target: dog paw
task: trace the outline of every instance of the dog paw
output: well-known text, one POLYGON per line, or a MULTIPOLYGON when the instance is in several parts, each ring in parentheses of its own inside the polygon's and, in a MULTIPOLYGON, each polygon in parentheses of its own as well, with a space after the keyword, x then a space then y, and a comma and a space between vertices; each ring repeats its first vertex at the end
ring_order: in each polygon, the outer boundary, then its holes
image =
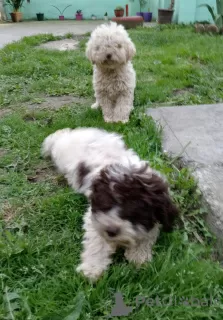
POLYGON ((107 123, 112 123, 115 122, 111 119, 107 117, 104 117, 104 121, 107 123))
POLYGON ((98 109, 99 107, 99 106, 98 102, 95 102, 95 103, 91 105, 91 109, 98 109))
POLYGON ((135 249, 127 249, 124 254, 126 259, 130 262, 136 264, 137 266, 141 266, 143 263, 150 262, 152 259, 152 254, 149 252, 142 252, 135 249))
POLYGON ((116 123, 123 123, 124 124, 128 122, 130 120, 128 119, 114 119, 113 122, 116 123))
POLYGON ((76 272, 81 273, 87 278, 92 281, 97 281, 102 274, 103 271, 101 269, 91 265, 81 264, 76 268, 76 272))

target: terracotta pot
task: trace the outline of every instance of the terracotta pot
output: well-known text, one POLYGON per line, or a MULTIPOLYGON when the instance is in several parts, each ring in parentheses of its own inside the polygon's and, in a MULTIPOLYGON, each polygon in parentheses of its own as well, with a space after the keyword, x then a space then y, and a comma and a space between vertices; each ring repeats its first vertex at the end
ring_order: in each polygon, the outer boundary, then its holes
POLYGON ((13 22, 21 22, 22 20, 22 13, 20 12, 14 12, 10 13, 12 21, 13 22))
POLYGON ((124 15, 124 9, 120 10, 114 10, 116 18, 117 17, 123 17, 124 15))
POLYGON ((158 23, 161 24, 170 24, 172 21, 174 10, 166 9, 158 9, 158 23))
POLYGON ((62 14, 60 17, 59 15, 59 20, 64 20, 64 16, 62 14))

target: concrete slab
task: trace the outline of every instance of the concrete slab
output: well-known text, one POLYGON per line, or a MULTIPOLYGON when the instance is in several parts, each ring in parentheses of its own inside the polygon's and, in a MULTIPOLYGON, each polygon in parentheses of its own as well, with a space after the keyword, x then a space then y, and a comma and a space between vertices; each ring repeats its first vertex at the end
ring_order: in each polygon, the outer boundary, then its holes
POLYGON ((5 47, 3 46, 14 41, 17 41, 26 36, 30 36, 40 34, 47 34, 51 33, 55 35, 63 35, 67 33, 72 33, 76 35, 82 35, 95 29, 95 27, 105 22, 100 20, 84 21, 67 20, 61 21, 57 20, 55 21, 32 21, 26 22, 26 21, 19 23, 8 23, 0 24, 0 48, 5 47))
POLYGON ((177 107, 165 107, 147 110, 147 114, 153 117, 163 128, 163 149, 174 157, 180 156, 183 162, 191 168, 194 176, 198 181, 199 187, 203 194, 204 199, 209 206, 210 212, 207 217, 207 221, 212 231, 216 234, 219 239, 223 240, 223 124, 223 104, 208 105, 177 107))

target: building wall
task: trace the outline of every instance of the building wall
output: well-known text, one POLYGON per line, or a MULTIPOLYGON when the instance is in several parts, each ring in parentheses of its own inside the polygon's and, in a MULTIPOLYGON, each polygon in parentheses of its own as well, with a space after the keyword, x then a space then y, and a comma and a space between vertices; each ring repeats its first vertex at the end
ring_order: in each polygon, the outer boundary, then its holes
MULTIPOLYGON (((212 23, 213 21, 211 16, 207 8, 201 7, 202 8, 197 8, 195 15, 195 21, 204 21, 206 20, 212 23)), ((215 8, 216 11, 216 0, 207 0, 209 1, 201 0, 197 0, 197 6, 202 5, 200 4, 208 3, 210 6, 215 8)))
MULTIPOLYGON (((62 11, 66 6, 71 4, 72 6, 67 9, 64 13, 65 19, 74 19, 76 10, 81 9, 83 13, 84 19, 91 19, 91 15, 94 14, 99 19, 103 18, 105 12, 107 12, 109 17, 110 18, 114 16, 114 10, 116 6, 122 6, 129 5, 129 14, 134 15, 140 11, 139 0, 77 0, 73 1, 67 0, 30 0, 29 4, 25 1, 21 11, 24 13, 24 19, 36 19, 36 13, 43 12, 46 19, 58 19, 59 13, 52 5, 57 6, 62 11)), ((206 8, 198 8, 199 4, 207 3, 216 8, 216 0, 175 0, 174 22, 181 23, 189 23, 197 21, 202 21, 206 20, 212 22, 211 16, 206 8)), ((171 0, 148 0, 148 4, 141 11, 146 11, 150 10, 153 14, 153 19, 157 20, 158 14, 158 8, 168 8, 170 4, 171 0)), ((6 10, 8 19, 10 19, 9 12, 11 12, 8 6, 6 10)))
MULTIPOLYGON (((94 14, 99 19, 103 17, 106 11, 109 17, 114 17, 114 10, 116 6, 125 6, 128 1, 129 0, 74 0, 30 0, 30 4, 25 1, 22 10, 21 10, 24 14, 24 19, 36 19, 36 13, 40 12, 44 13, 46 19, 58 19, 59 13, 55 8, 50 5, 57 6, 61 11, 68 5, 73 5, 67 9, 64 13, 65 19, 74 19, 76 11, 80 9, 83 13, 84 19, 91 19, 91 15, 94 14)), ((7 7, 8 19, 9 17, 9 13, 11 10, 7 7)))

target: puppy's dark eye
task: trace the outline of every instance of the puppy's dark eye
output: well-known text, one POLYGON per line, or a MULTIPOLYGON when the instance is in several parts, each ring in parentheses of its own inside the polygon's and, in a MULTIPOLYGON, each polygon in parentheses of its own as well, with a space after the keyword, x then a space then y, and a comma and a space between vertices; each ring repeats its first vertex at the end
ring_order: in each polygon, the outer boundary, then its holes
POLYGON ((121 46, 123 45, 119 44, 117 46, 119 49, 123 47, 121 46))
POLYGON ((96 49, 97 52, 100 48, 99 46, 96 46, 95 50, 96 49))

